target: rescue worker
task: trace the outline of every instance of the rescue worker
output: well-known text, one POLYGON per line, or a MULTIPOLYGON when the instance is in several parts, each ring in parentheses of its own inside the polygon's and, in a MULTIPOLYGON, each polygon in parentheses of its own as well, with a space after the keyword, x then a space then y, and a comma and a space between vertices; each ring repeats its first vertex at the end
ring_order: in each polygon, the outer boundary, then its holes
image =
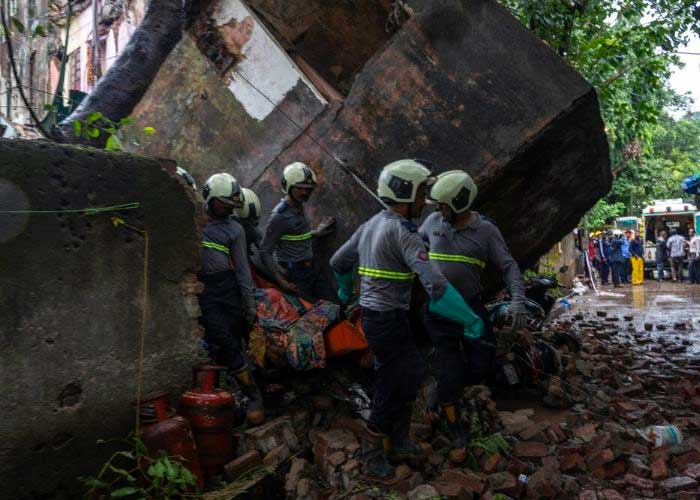
POLYGON ((317 184, 316 175, 308 166, 300 162, 296 162, 284 167, 281 183, 285 196, 273 210, 260 249, 260 256, 263 264, 277 283, 284 289, 311 299, 333 299, 333 293, 328 285, 323 279, 318 265, 314 260, 312 239, 330 234, 335 228, 335 220, 332 216, 323 218, 317 228, 312 231, 304 211, 304 205, 309 199, 317 184))
POLYGON ((242 207, 234 209, 233 217, 243 228, 245 232, 245 236, 247 244, 248 255, 253 255, 255 249, 260 249, 262 239, 262 235, 258 227, 261 214, 261 204, 257 195, 251 189, 245 188, 241 189, 244 202, 242 207))
POLYGON ((473 340, 464 337, 462 325, 427 310, 424 318, 427 331, 435 348, 436 370, 438 384, 437 396, 452 435, 452 449, 448 455, 453 462, 463 462, 466 458, 466 437, 461 423, 459 401, 465 386, 478 384, 492 375, 495 367, 495 352, 496 340, 481 295, 482 290, 481 275, 487 264, 494 265, 502 274, 511 294, 510 314, 513 318, 513 327, 518 329, 525 326, 527 319, 524 288, 519 267, 507 247, 499 230, 494 223, 470 209, 477 194, 477 187, 467 172, 452 170, 439 175, 430 192, 430 197, 440 209, 426 218, 418 231, 430 245, 429 259, 459 292, 464 300, 485 323, 484 336, 473 340))
POLYGON ((409 324, 409 309, 413 279, 416 274, 430 298, 430 310, 460 323, 468 335, 481 336, 484 323, 474 314, 458 292, 429 261, 426 246, 411 219, 419 216, 425 204, 425 188, 432 180, 428 168, 414 160, 406 159, 387 164, 380 174, 377 191, 380 198, 389 206, 359 227, 347 242, 332 256, 331 265, 339 286, 338 295, 342 303, 349 303, 353 292, 353 272, 356 267, 360 278, 360 304, 362 308, 362 326, 368 343, 375 357, 374 370, 374 391, 367 431, 362 441, 362 457, 366 476, 383 480, 393 478, 394 470, 387 459, 399 460, 421 455, 421 450, 409 437, 412 409, 419 386, 425 375, 425 363, 418 351, 409 324))
POLYGON ((248 421, 253 424, 260 424, 264 418, 261 393, 252 376, 251 369, 245 354, 244 339, 250 326, 256 318, 256 306, 253 283, 248 265, 244 230, 231 216, 233 210, 243 206, 244 198, 238 183, 234 177, 225 173, 219 173, 210 177, 204 185, 203 194, 208 221, 202 231, 202 265, 198 277, 205 287, 198 300, 202 313, 200 321, 205 330, 205 338, 210 356, 215 362, 227 366, 243 392, 250 399, 247 411, 248 421))

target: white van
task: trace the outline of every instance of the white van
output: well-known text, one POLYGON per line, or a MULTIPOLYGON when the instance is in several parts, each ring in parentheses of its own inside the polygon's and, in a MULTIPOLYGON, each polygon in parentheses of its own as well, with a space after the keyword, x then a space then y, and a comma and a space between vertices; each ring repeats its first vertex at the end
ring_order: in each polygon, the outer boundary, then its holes
POLYGON ((669 232, 671 228, 677 229, 680 234, 687 238, 688 236, 688 230, 695 227, 695 214, 697 210, 696 206, 689 202, 685 202, 681 199, 667 199, 663 200, 654 200, 654 204, 644 208, 642 213, 644 230, 642 236, 644 243, 644 260, 646 269, 656 269, 656 251, 655 247, 658 235, 663 230, 669 232))

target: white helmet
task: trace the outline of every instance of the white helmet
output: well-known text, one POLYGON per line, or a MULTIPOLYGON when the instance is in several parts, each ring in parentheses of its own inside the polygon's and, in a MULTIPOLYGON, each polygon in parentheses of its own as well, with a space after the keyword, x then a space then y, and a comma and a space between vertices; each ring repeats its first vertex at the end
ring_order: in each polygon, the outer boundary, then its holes
POLYGON ((436 202, 446 204, 456 213, 461 213, 469 209, 475 200, 478 190, 472 178, 465 172, 458 170, 452 170, 440 174, 431 189, 430 198, 436 202))
POLYGON ((622 236, 623 232, 622 230, 616 229, 612 232, 613 237, 617 237, 622 236))
POLYGON ((430 170, 416 160, 410 159, 404 159, 390 163, 383 168, 379 176, 377 193, 382 200, 403 203, 411 203, 415 201, 418 188, 421 184, 431 185, 434 182, 430 170))
POLYGON ((240 219, 250 219, 257 222, 261 215, 261 204, 257 195, 251 190, 247 188, 242 188, 242 195, 244 200, 243 207, 234 209, 234 215, 240 219))
POLYGON ((194 179, 190 173, 188 171, 181 167, 177 166, 176 169, 176 173, 182 177, 185 181, 192 189, 196 191, 197 189, 196 183, 194 179))
POLYGON ((283 192, 288 193, 291 187, 296 186, 310 188, 314 188, 317 184, 316 176, 312 169, 302 162, 295 162, 286 166, 283 171, 281 182, 283 192))
POLYGON ((223 202, 238 208, 242 207, 244 202, 244 196, 237 180, 231 175, 227 173, 218 173, 211 176, 205 183, 202 194, 206 204, 209 204, 212 199, 216 198, 223 202))

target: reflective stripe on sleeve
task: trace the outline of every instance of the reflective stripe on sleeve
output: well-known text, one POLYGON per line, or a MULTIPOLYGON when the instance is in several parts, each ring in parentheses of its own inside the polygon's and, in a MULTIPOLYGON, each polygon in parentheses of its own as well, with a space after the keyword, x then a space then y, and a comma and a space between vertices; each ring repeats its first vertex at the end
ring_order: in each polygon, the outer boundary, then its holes
POLYGON ((213 242, 205 240, 202 241, 202 247, 214 250, 219 251, 227 255, 231 254, 230 253, 229 248, 223 245, 213 242))
POLYGON ((302 241, 307 240, 312 238, 312 236, 311 232, 306 232, 308 233, 298 234, 285 234, 280 237, 281 240, 286 241, 302 241))

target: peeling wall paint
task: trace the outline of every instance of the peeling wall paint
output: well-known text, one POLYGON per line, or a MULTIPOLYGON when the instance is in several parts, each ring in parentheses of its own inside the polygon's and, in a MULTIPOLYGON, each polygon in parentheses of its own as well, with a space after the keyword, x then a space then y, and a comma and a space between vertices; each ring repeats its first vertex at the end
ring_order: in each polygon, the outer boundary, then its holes
MULTIPOLYGON (((222 27, 232 45, 240 44, 242 59, 235 69, 265 95, 269 100, 257 91, 248 83, 233 72, 228 87, 250 116, 260 121, 266 118, 285 97, 302 79, 306 80, 300 71, 282 48, 267 31, 250 10, 238 0, 225 0, 218 3, 215 8, 213 18, 217 26, 222 27)), ((311 89, 319 100, 325 102, 321 95, 314 89, 310 82, 305 81, 306 85, 311 89)))

